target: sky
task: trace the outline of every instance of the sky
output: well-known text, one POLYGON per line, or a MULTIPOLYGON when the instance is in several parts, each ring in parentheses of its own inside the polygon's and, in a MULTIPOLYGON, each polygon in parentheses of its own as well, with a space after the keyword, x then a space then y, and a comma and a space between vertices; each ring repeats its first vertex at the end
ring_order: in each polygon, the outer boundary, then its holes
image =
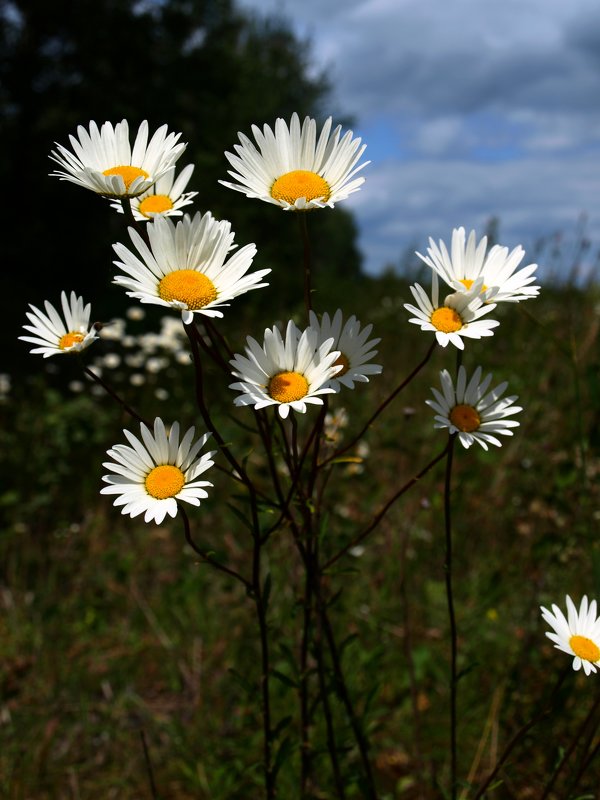
POLYGON ((355 213, 366 271, 378 274, 385 266, 402 264, 407 252, 425 248, 429 237, 449 241, 453 227, 462 226, 482 236, 489 218, 499 218, 499 242, 511 248, 521 243, 531 255, 524 263, 539 259, 541 269, 569 268, 582 230, 592 243, 583 270, 595 270, 600 242, 600 3, 596 0, 272 0, 239 0, 239 5, 256 13, 284 16, 301 38, 310 40, 311 71, 326 73, 332 85, 331 114, 341 119, 352 117, 352 130, 366 142, 370 164, 362 173, 366 180, 361 190, 343 202, 355 213), (560 245, 561 257, 553 258, 549 247, 538 252, 535 246, 540 239, 560 245))

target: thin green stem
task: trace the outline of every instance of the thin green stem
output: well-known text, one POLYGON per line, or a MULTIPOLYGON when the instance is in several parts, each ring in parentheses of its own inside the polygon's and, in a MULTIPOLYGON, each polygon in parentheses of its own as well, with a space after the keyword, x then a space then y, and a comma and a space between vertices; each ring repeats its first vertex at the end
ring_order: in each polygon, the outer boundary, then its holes
POLYGON ((450 434, 447 452, 444 497, 445 539, 445 556, 444 567, 446 591, 450 628, 450 645, 451 649, 450 662, 450 755, 451 763, 450 794, 451 800, 456 800, 457 794, 457 657, 457 631, 454 605, 452 579, 452 536, 451 513, 451 479, 454 447, 456 434, 450 434))

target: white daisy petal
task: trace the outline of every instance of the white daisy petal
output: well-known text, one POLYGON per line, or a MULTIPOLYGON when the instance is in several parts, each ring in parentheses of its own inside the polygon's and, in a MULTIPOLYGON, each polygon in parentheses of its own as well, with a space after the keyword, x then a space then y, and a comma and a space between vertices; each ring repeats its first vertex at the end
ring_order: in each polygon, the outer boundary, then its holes
POLYGON ((107 452, 114 460, 103 465, 112 472, 101 479, 108 485, 99 490, 101 494, 116 495, 113 505, 122 507, 122 513, 135 517, 143 513, 146 522, 154 521, 159 525, 167 515, 175 518, 177 511, 177 500, 184 501, 196 506, 201 504, 199 499, 208 496, 202 487, 213 485, 206 481, 195 481, 196 477, 214 464, 210 457, 215 453, 208 453, 193 461, 210 434, 206 434, 193 444, 194 429, 190 428, 181 440, 179 423, 174 422, 168 435, 164 424, 160 418, 155 418, 152 432, 144 423, 140 425, 140 439, 125 429, 125 434, 131 446, 117 445, 107 452))
POLYGON ((600 662, 600 619, 596 617, 597 602, 593 599, 589 605, 587 595, 582 598, 579 610, 575 605, 570 596, 566 595, 567 617, 556 605, 552 604, 552 612, 542 606, 541 610, 542 618, 553 629, 553 633, 546 632, 546 636, 554 642, 556 648, 574 657, 572 667, 576 671, 583 669, 586 676, 596 672, 600 662))
POLYGON ((187 146, 178 142, 181 134, 167 134, 166 124, 158 129, 147 145, 148 125, 146 121, 141 124, 132 150, 129 140, 129 126, 125 119, 113 127, 111 123, 105 122, 99 131, 95 122, 90 122, 89 133, 82 126, 78 126, 77 137, 69 136, 73 153, 57 143, 57 149, 51 152, 50 158, 59 164, 63 169, 50 174, 62 180, 69 181, 107 197, 128 198, 143 195, 160 179, 168 173, 187 146))
POLYGON ((326 121, 317 141, 315 120, 306 117, 301 128, 298 115, 294 113, 288 126, 283 119, 277 118, 274 132, 266 124, 262 131, 256 126, 251 126, 256 145, 242 133, 238 134, 241 145, 234 145, 235 155, 226 151, 226 157, 233 169, 227 171, 237 182, 220 181, 224 186, 244 193, 247 197, 260 199, 289 211, 331 207, 359 189, 365 178, 354 179, 354 175, 370 162, 358 164, 366 146, 349 131, 340 139, 340 125, 330 135, 332 119, 326 121))
POLYGON ((59 354, 79 352, 85 349, 98 338, 97 331, 89 325, 90 315, 90 305, 83 306, 83 299, 72 292, 68 299, 65 292, 61 292, 61 306, 63 311, 64 321, 56 310, 48 301, 45 301, 45 314, 34 306, 30 305, 31 312, 26 312, 26 316, 32 324, 23 326, 26 331, 34 334, 34 336, 20 336, 19 339, 42 346, 30 350, 30 352, 42 354, 44 358, 59 354))

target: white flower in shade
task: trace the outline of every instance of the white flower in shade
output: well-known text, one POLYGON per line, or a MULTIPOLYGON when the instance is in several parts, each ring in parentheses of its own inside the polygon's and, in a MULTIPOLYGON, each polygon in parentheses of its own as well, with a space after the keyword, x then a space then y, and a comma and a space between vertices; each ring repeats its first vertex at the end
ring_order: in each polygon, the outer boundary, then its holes
POLYGON ((124 429, 129 445, 118 444, 106 452, 114 461, 102 464, 112 472, 102 478, 107 485, 101 489, 101 494, 116 495, 114 506, 123 506, 122 513, 135 517, 143 513, 145 522, 155 521, 159 525, 167 515, 175 518, 177 511, 177 501, 184 501, 198 507, 208 495, 204 488, 213 485, 209 482, 196 479, 213 465, 212 457, 216 451, 209 452, 198 458, 198 454, 211 434, 205 434, 194 442, 194 427, 190 428, 180 441, 178 422, 173 423, 168 434, 161 418, 155 418, 153 433, 144 423, 140 425, 141 439, 124 429))
POLYGON ((568 594, 566 598, 567 612, 567 619, 559 608, 553 603, 551 612, 542 605, 541 609, 543 618, 555 632, 546 632, 546 636, 553 642, 556 648, 568 654, 573 656, 573 668, 576 672, 583 667, 585 674, 595 673, 600 665, 600 619, 597 615, 597 604, 595 599, 588 604, 587 596, 582 597, 579 612, 568 594))
POLYGON ((79 352, 85 349, 98 337, 94 327, 90 328, 90 303, 84 306, 82 297, 77 297, 75 292, 71 292, 70 298, 62 291, 61 300, 63 318, 59 313, 49 302, 45 301, 45 313, 34 306, 30 304, 31 312, 25 313, 31 324, 22 326, 34 336, 19 336, 20 339, 40 346, 31 349, 30 353, 41 354, 46 358, 57 354, 79 352))
POLYGON ((496 303, 501 302, 517 302, 535 297, 539 294, 540 287, 531 285, 535 279, 534 273, 538 264, 531 264, 515 272, 525 254, 522 247, 518 246, 511 251, 506 247, 495 245, 486 254, 487 236, 483 237, 477 246, 475 231, 471 231, 467 241, 464 227, 453 230, 450 254, 442 240, 438 247, 430 237, 427 256, 416 254, 428 265, 450 286, 459 291, 469 290, 478 279, 482 280, 481 292, 483 301, 492 300, 496 303))
POLYGON ((432 295, 430 299, 423 288, 418 284, 411 286, 411 292, 419 307, 409 304, 403 306, 416 316, 409 319, 409 322, 420 325, 421 330, 434 332, 438 343, 444 347, 450 342, 460 349, 464 349, 463 337, 475 339, 493 335, 492 329, 499 325, 498 321, 480 319, 495 308, 495 304, 483 304, 480 295, 482 280, 478 279, 469 290, 462 293, 457 292, 447 296, 440 305, 437 272, 432 272, 432 295))
POLYGON ((237 354, 231 362, 234 376, 240 378, 240 382, 232 383, 229 387, 243 393, 233 400, 236 406, 254 405, 257 410, 272 405, 277 405, 280 416, 286 419, 290 409, 305 414, 307 404, 322 405, 321 395, 335 392, 326 384, 341 368, 335 365, 340 353, 332 349, 333 338, 320 343, 317 331, 310 327, 301 333, 291 320, 286 327, 285 342, 276 326, 266 329, 262 346, 251 337, 247 337, 246 357, 237 354))
POLYGON ((167 133, 167 125, 160 126, 148 143, 148 124, 146 120, 140 125, 132 150, 130 142, 128 121, 123 120, 114 126, 109 122, 105 122, 100 129, 94 121, 89 122, 89 131, 78 125, 77 136, 69 135, 72 151, 57 143, 57 151, 52 151, 50 157, 66 170, 50 173, 60 179, 69 181, 107 197, 132 197, 143 194, 163 175, 171 168, 187 146, 178 142, 181 134, 167 133))
POLYGON ((317 140, 316 120, 306 117, 301 127, 298 115, 293 113, 289 127, 281 117, 276 120, 274 132, 267 124, 261 130, 257 125, 252 126, 256 146, 245 134, 239 133, 240 145, 233 145, 237 155, 228 152, 224 153, 234 170, 227 171, 237 182, 220 181, 224 186, 244 193, 251 198, 256 198, 279 206, 285 210, 301 210, 330 207, 359 189, 365 179, 354 177, 369 161, 356 166, 366 147, 348 130, 341 139, 341 125, 331 132, 332 118, 327 119, 317 140))
POLYGON ((512 436, 511 428, 518 427, 519 422, 508 418, 523 410, 514 404, 518 396, 501 397, 509 384, 505 381, 493 389, 488 391, 492 378, 490 373, 482 380, 482 369, 478 366, 468 383, 464 366, 459 367, 456 387, 448 371, 443 369, 440 374, 442 392, 432 388, 435 399, 424 401, 437 412, 434 428, 448 428, 451 434, 456 433, 462 445, 467 448, 477 441, 484 449, 488 450, 488 443, 501 446, 501 442, 496 438, 497 434, 512 436))
MULTIPOLYGON (((155 182, 152 188, 137 197, 131 198, 130 202, 133 215, 137 221, 146 222, 156 216, 182 216, 182 208, 192 203, 197 192, 184 192, 194 170, 194 165, 188 165, 181 172, 175 180, 175 167, 171 168, 155 182)), ((122 203, 114 200, 110 205, 119 212, 124 213, 122 203)))
POLYGON ((164 217, 158 217, 146 226, 150 248, 133 228, 129 229, 130 237, 138 253, 133 252, 120 243, 114 244, 114 250, 121 260, 113 262, 127 274, 118 274, 113 282, 126 288, 129 296, 137 298, 143 303, 151 303, 173 308, 181 312, 184 324, 190 324, 195 312, 213 317, 223 317, 219 308, 233 298, 250 290, 266 286, 261 279, 272 270, 266 269, 247 274, 256 253, 255 244, 246 245, 227 258, 229 252, 236 247, 233 243, 234 236, 229 221, 216 221, 209 212, 202 216, 198 211, 192 219, 186 214, 182 220, 175 223, 164 217))
POLYGON ((380 338, 368 340, 373 327, 370 323, 361 330, 360 322, 352 315, 342 327, 343 319, 341 310, 338 309, 331 320, 327 312, 324 313, 320 322, 316 314, 311 310, 309 316, 310 326, 318 332, 318 339, 320 343, 333 338, 333 349, 341 351, 336 364, 343 368, 329 381, 329 385, 338 393, 342 384, 350 389, 354 388, 354 382, 369 382, 369 375, 381 374, 382 370, 381 365, 366 363, 378 352, 373 349, 379 342, 380 338))

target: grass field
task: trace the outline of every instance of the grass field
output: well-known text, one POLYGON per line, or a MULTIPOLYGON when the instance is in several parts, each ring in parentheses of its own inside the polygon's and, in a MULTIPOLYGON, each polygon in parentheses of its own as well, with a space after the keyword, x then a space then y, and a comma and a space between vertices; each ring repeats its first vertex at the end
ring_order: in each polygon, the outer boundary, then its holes
MULTIPOLYGON (((3 403, 1 508, 4 516, 0 546, 0 795, 10 800, 145 798, 218 800, 262 797, 258 648, 254 607, 239 585, 199 561, 186 544, 179 517, 158 527, 124 517, 99 492, 106 450, 122 438, 121 428, 136 428, 114 403, 81 387, 76 359, 39 359, 40 375, 17 378, 3 403)), ((538 606, 600 595, 600 449, 600 292, 596 287, 544 287, 538 299, 503 309, 494 339, 468 343, 464 364, 493 372, 496 384, 505 379, 524 409, 515 436, 493 451, 456 449, 452 488, 455 599, 458 631, 458 771, 464 798, 472 797, 514 734, 539 713, 545 714, 520 738, 485 798, 540 798, 558 766, 550 798, 597 798, 600 687, 598 674, 585 678, 545 637, 538 606)), ((372 535, 334 566, 327 577, 331 614, 350 691, 370 746, 381 799, 443 797, 448 778, 449 627, 444 584, 443 463, 434 468, 389 511, 372 535)), ((438 348, 428 364, 351 452, 361 460, 333 468, 321 551, 331 553, 361 530, 389 494, 418 472, 445 444, 445 433, 433 429, 431 412, 424 402, 442 367, 453 368, 455 353, 438 348)), ((431 339, 407 323, 408 284, 391 275, 350 288, 325 287, 315 295, 317 308, 355 313, 379 335, 382 375, 333 399, 331 409, 345 408, 349 422, 335 435, 349 438, 426 352, 431 339)), ((291 738, 280 758, 279 798, 298 798, 297 665, 303 596, 302 568, 291 538, 284 531, 269 541, 265 565, 272 579, 268 618, 272 649, 274 719, 291 738)), ((102 372, 142 414, 202 426, 193 403, 192 367, 169 352, 155 351, 167 360, 153 372, 119 365, 102 372), (138 386, 128 383, 132 370, 141 375, 138 386)), ((211 497, 190 514, 196 540, 237 571, 246 572, 253 547, 243 522, 227 508, 227 500, 244 509, 244 491, 234 497, 225 473, 213 469, 211 497)), ((360 798, 360 764, 344 708, 331 694, 347 798, 360 798)), ((231 392, 215 373, 209 397, 228 439, 243 449, 249 435, 235 420, 249 421, 252 411, 233 409, 231 392)), ((330 777, 323 718, 317 707, 313 721, 313 779, 310 798, 336 798, 330 777)), ((237 351, 248 332, 258 336, 274 319, 252 319, 252 302, 238 303, 244 318, 222 328, 237 351)), ((149 313, 144 323, 128 320, 128 330, 159 330, 161 314, 149 313)), ((88 358, 126 349, 122 340, 99 343, 88 358)), ((260 475, 263 455, 248 448, 248 466, 260 475)))

